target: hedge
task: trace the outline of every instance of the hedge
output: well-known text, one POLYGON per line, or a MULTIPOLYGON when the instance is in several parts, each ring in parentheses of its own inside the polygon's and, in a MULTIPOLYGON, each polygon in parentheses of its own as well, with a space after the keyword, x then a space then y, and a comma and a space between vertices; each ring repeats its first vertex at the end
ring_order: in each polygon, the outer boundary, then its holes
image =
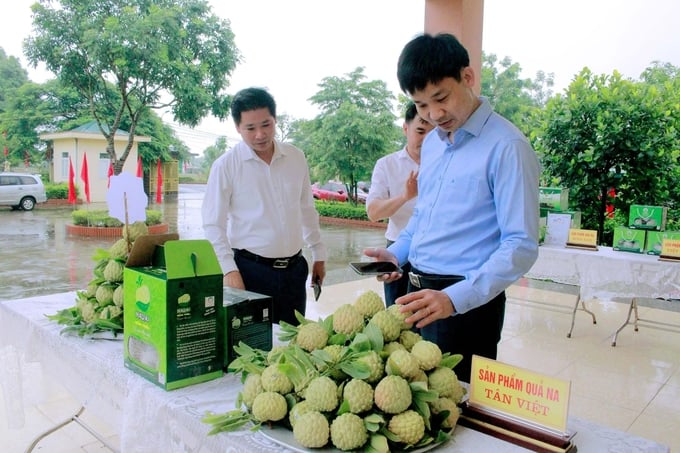
MULTIPOLYGON (((68 199, 68 183, 44 183, 47 199, 68 199)), ((76 196, 79 192, 78 187, 76 187, 76 196)))
POLYGON ((315 200, 315 205, 320 216, 359 220, 369 220, 366 211, 365 205, 354 205, 351 203, 320 200, 315 200))
MULTIPOLYGON (((117 219, 109 216, 108 210, 74 210, 72 213, 72 220, 74 225, 85 226, 118 227, 122 227, 124 224, 117 219)), ((159 211, 146 209, 146 220, 145 222, 148 226, 161 224, 162 218, 162 213, 159 211)))

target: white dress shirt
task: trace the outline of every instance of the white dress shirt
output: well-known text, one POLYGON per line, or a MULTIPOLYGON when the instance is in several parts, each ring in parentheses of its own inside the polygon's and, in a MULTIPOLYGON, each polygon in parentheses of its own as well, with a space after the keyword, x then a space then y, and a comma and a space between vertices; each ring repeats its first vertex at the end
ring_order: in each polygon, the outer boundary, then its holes
POLYGON ((292 256, 300 250, 304 244, 311 248, 313 261, 325 261, 327 257, 326 249, 321 240, 319 217, 314 204, 307 162, 303 152, 292 145, 275 141, 273 157, 269 165, 257 156, 245 142, 240 142, 217 159, 211 167, 202 208, 203 227, 206 238, 212 243, 224 274, 237 270, 232 249, 246 249, 251 252, 269 258, 279 258, 292 256))
MULTIPOLYGON (((368 196, 366 202, 367 206, 373 199, 389 199, 403 193, 411 171, 417 172, 420 166, 412 159, 404 147, 403 149, 384 156, 376 162, 373 172, 368 196)), ((417 197, 415 197, 405 203, 389 218, 385 236, 387 240, 395 241, 401 231, 407 224, 413 212, 417 197)))

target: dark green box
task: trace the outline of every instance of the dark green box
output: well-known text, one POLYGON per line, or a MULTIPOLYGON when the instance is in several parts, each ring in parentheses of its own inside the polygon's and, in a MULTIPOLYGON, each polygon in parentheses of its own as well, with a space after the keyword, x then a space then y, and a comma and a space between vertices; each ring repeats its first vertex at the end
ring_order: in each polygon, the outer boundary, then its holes
POLYGON ((661 253, 663 240, 665 239, 680 240, 680 231, 666 231, 662 232, 652 231, 647 231, 647 235, 645 249, 645 253, 652 255, 660 255, 661 253))
POLYGON ((223 290, 224 342, 224 370, 227 371, 228 366, 237 356, 233 348, 242 342, 253 348, 269 351, 272 347, 272 297, 253 292, 224 286, 223 290))
POLYGON ((555 209, 562 211, 566 211, 568 208, 569 192, 569 188, 545 187, 539 187, 539 205, 544 208, 555 209))
POLYGON ((662 231, 665 229, 668 208, 660 206, 636 205, 631 205, 629 213, 629 221, 628 225, 630 228, 639 229, 662 231))
POLYGON ((628 228, 624 226, 618 226, 614 228, 613 247, 612 245, 613 250, 639 253, 643 253, 645 245, 646 235, 646 230, 639 230, 628 228))

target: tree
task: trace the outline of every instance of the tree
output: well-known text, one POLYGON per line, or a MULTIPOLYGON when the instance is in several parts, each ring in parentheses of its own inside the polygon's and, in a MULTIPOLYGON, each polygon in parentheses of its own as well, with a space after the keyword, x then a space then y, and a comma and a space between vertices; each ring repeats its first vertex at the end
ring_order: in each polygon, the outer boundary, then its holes
POLYGON ((224 119, 229 109, 230 98, 222 92, 240 57, 228 22, 213 15, 206 1, 200 0, 159 0, 152 2, 141 0, 40 0, 32 6, 35 33, 25 41, 25 52, 31 65, 42 61, 65 85, 74 87, 87 101, 90 113, 108 143, 107 150, 116 174, 120 173, 131 148, 138 123, 148 109, 170 108, 177 122, 195 127, 208 113, 224 119), (129 139, 125 150, 118 156, 114 147, 113 134, 124 123, 128 124, 129 139))
POLYGON ((293 135, 294 141, 301 149, 305 150, 314 176, 322 180, 339 179, 349 186, 349 192, 356 199, 357 182, 362 179, 369 178, 376 160, 397 148, 401 135, 401 129, 394 124, 396 119, 392 111, 394 96, 387 88, 383 80, 365 81, 366 77, 363 72, 363 68, 359 67, 344 77, 325 77, 319 85, 320 90, 310 98, 311 102, 320 108, 320 114, 312 120, 298 122, 293 135))
POLYGON ((7 95, 11 93, 25 83, 28 82, 27 72, 22 68, 19 60, 13 56, 7 56, 3 48, 0 47, 0 113, 4 112, 6 108, 5 104, 7 95))
POLYGON ((488 98, 495 111, 509 120, 528 135, 535 126, 532 119, 538 109, 544 107, 547 100, 552 94, 551 89, 554 83, 554 74, 546 74, 542 71, 538 72, 535 80, 521 78, 521 66, 507 57, 499 61, 495 54, 482 55, 481 94, 488 98))
POLYGON ((284 113, 277 116, 276 127, 276 138, 280 141, 287 141, 291 138, 294 133, 295 129, 296 120, 292 117, 286 113, 284 113))
POLYGON ((628 213, 630 204, 663 205, 670 199, 671 190, 677 183, 670 175, 677 174, 678 144, 678 120, 677 116, 678 94, 671 96, 654 85, 623 79, 619 73, 595 76, 586 67, 573 81, 563 96, 559 95, 549 101, 543 119, 542 129, 532 135, 535 148, 541 153, 543 164, 549 175, 558 179, 562 185, 569 188, 570 204, 582 211, 584 228, 597 229, 601 243, 605 242, 603 237, 607 197, 610 188, 616 188, 615 208, 622 212, 628 213))
POLYGON ((203 151, 203 159, 201 165, 202 169, 208 174, 215 160, 227 151, 228 145, 227 138, 223 136, 218 138, 215 142, 215 144, 208 147, 203 151))

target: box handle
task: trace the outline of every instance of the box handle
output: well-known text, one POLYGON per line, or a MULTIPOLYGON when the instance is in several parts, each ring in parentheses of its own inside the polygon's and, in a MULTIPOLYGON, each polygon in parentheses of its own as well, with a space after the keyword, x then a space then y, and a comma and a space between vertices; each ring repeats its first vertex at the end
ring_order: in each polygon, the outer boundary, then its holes
POLYGON ((197 254, 194 252, 192 252, 191 255, 191 260, 194 273, 195 277, 197 277, 197 254))

